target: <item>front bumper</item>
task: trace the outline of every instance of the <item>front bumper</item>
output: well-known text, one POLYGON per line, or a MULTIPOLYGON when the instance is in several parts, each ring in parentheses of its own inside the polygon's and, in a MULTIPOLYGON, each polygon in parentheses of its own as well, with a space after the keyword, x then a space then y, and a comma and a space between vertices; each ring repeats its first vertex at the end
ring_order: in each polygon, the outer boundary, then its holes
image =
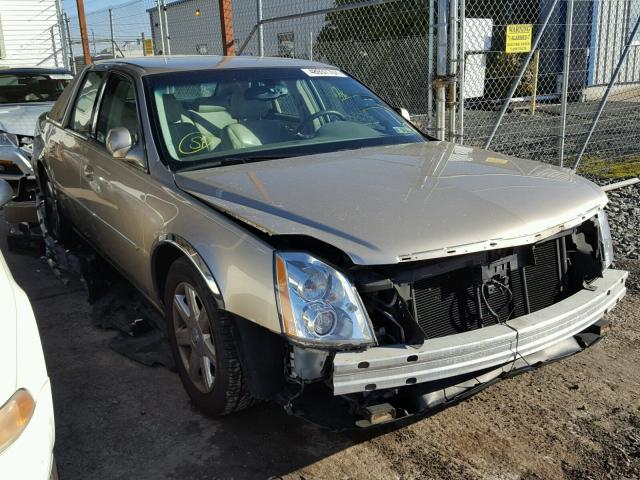
POLYGON ((377 347, 361 352, 341 352, 336 354, 333 363, 332 387, 334 395, 339 395, 404 386, 445 379, 499 366, 549 348, 562 341, 583 331, 596 322, 616 304, 626 293, 625 282, 629 272, 608 269, 603 276, 592 283, 593 290, 584 289, 564 300, 546 308, 501 324, 455 335, 427 340, 418 347, 401 345, 377 347))
POLYGON ((37 186, 29 156, 24 150, 19 147, 4 146, 0 148, 0 179, 6 180, 12 187, 14 191, 14 199, 4 207, 5 217, 6 221, 10 223, 19 223, 23 222, 32 223, 37 223, 35 193, 37 186))

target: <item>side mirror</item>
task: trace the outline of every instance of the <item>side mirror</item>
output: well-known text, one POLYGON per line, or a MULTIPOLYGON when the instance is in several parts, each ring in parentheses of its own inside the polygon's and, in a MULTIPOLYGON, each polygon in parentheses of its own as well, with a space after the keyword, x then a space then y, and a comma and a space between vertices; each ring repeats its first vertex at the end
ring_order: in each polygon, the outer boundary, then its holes
POLYGON ((1 207, 8 203, 14 196, 14 192, 13 188, 9 184, 9 183, 2 179, 0 179, 0 207, 1 207))
POLYGON ((108 130, 105 142, 106 148, 113 157, 119 159, 124 159, 132 148, 132 140, 130 132, 123 127, 108 130))
POLYGON ((108 130, 108 132, 105 140, 105 145, 108 151, 115 159, 119 159, 129 163, 131 163, 142 169, 146 168, 144 149, 141 147, 132 145, 132 140, 131 135, 128 129, 123 127, 108 130))

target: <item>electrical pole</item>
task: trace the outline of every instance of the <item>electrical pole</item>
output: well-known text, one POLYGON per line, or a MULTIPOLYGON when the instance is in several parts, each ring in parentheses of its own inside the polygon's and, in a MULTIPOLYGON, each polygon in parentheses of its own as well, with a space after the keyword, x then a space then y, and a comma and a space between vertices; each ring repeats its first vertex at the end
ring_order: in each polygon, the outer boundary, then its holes
POLYGON ((219 6, 222 38, 223 54, 226 56, 232 56, 235 54, 235 50, 233 28, 233 17, 231 0, 219 0, 219 6))
POLYGON ((91 55, 89 45, 87 30, 85 13, 84 8, 84 0, 76 0, 80 30, 80 33, 82 46, 85 64, 88 65, 92 63, 91 55))

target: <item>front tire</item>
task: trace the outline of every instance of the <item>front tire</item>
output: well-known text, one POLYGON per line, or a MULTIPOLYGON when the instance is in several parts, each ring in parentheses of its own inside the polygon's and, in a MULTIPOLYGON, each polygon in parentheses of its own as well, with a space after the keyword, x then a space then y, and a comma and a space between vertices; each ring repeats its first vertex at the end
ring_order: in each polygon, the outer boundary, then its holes
POLYGON ((242 368, 232 333, 233 321, 220 311, 208 287, 195 267, 186 257, 175 261, 170 268, 166 282, 165 295, 165 316, 168 335, 177 370, 183 384, 192 401, 200 409, 211 416, 221 416, 239 411, 251 405, 253 401, 246 387, 242 368))

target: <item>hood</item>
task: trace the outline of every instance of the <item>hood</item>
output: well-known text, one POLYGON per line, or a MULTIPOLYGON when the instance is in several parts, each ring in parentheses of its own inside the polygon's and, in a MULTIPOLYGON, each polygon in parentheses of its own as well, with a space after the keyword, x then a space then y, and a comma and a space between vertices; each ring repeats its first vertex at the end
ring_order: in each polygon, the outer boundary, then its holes
POLYGON ((0 407, 15 392, 17 380, 17 322, 15 294, 11 275, 2 255, 0 253, 0 305, 2 305, 2 313, 0 316, 0 407))
POLYGON ((424 143, 360 149, 207 169, 177 174, 175 181, 180 188, 212 206, 270 234, 290 234, 307 235, 340 248, 357 264, 385 264, 433 258, 530 243, 574 225, 593 215, 606 204, 606 196, 596 185, 566 170, 532 161, 516 159, 488 151, 441 142, 424 143))
POLYGON ((34 136, 37 119, 41 114, 49 111, 53 107, 53 102, 41 102, 43 103, 23 104, 8 104, 6 105, 0 104, 0 130, 22 136, 34 136))

